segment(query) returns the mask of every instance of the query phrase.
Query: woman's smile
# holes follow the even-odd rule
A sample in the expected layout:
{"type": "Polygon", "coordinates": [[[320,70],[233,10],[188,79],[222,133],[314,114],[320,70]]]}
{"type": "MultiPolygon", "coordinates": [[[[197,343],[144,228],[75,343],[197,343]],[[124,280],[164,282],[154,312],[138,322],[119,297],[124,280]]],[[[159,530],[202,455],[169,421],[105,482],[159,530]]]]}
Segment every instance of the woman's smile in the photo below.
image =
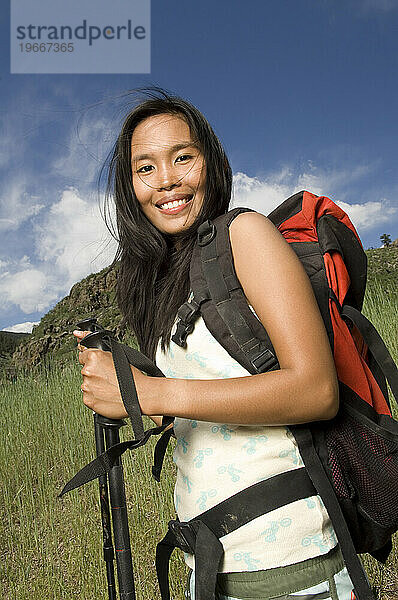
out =
{"type": "Polygon", "coordinates": [[[189,205],[194,197],[193,195],[182,196],[181,194],[173,194],[169,196],[166,196],[162,199],[156,204],[160,210],[166,214],[175,214],[179,212],[189,205]]]}
{"type": "Polygon", "coordinates": [[[204,200],[206,172],[204,157],[200,148],[193,138],[188,125],[184,119],[178,115],[161,114],[146,118],[134,130],[131,142],[132,166],[132,177],[135,194],[143,212],[156,228],[164,233],[173,234],[189,227],[198,215],[204,200]]]}

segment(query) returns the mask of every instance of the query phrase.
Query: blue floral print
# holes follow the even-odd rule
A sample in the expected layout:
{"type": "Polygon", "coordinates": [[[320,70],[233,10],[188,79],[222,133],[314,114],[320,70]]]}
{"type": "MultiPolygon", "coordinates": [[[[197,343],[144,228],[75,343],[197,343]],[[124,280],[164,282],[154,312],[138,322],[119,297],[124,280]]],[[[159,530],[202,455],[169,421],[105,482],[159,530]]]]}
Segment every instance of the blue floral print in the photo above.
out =
{"type": "Polygon", "coordinates": [[[220,433],[223,437],[224,440],[227,441],[231,439],[231,434],[234,433],[233,429],[228,428],[226,424],[220,425],[222,426],[215,425],[211,428],[212,433],[216,433],[220,432],[220,433]]]}
{"type": "Polygon", "coordinates": [[[195,352],[191,353],[186,353],[185,357],[187,361],[195,361],[202,367],[206,367],[207,362],[206,361],[206,357],[201,356],[198,352],[195,352]]]}
{"type": "Polygon", "coordinates": [[[264,536],[264,542],[268,543],[276,541],[277,536],[276,535],[280,528],[285,528],[290,526],[292,522],[292,519],[287,517],[279,521],[271,521],[270,526],[264,531],[259,535],[264,536]]]}
{"type": "Polygon", "coordinates": [[[237,474],[243,472],[239,469],[235,468],[233,464],[231,464],[227,466],[220,466],[217,470],[218,473],[222,475],[222,474],[229,473],[227,474],[231,476],[231,481],[236,482],[240,480],[240,476],[237,474]]]}
{"type": "Polygon", "coordinates": [[[217,494],[217,490],[213,489],[211,489],[207,491],[201,491],[200,495],[196,502],[197,505],[198,503],[198,508],[202,511],[206,510],[207,506],[206,505],[207,499],[210,498],[215,497],[217,494]]]}
{"type": "Polygon", "coordinates": [[[202,450],[202,449],[198,451],[198,454],[194,457],[193,461],[194,463],[196,468],[200,468],[203,466],[204,458],[205,456],[209,456],[213,454],[213,452],[212,448],[207,448],[202,450]]]}
{"type": "Polygon", "coordinates": [[[177,446],[181,446],[182,448],[183,453],[186,454],[187,452],[188,447],[188,443],[185,439],[184,437],[181,437],[177,439],[177,446]]]}
{"type": "Polygon", "coordinates": [[[191,480],[190,480],[188,476],[183,476],[183,478],[182,479],[185,484],[187,488],[188,493],[190,494],[192,490],[192,485],[193,485],[191,480]]]}
{"type": "Polygon", "coordinates": [[[322,538],[320,534],[315,534],[317,535],[313,535],[307,536],[303,538],[301,543],[303,547],[309,546],[313,544],[318,547],[321,552],[326,552],[329,550],[329,546],[325,544],[325,542],[322,538]]]}
{"type": "Polygon", "coordinates": [[[291,449],[293,450],[283,450],[279,453],[279,457],[282,458],[290,457],[294,465],[298,465],[299,461],[299,459],[295,450],[296,449],[291,449]]]}
{"type": "Polygon", "coordinates": [[[242,448],[246,449],[247,453],[248,454],[252,454],[256,453],[258,444],[263,444],[267,442],[268,438],[266,435],[259,435],[257,436],[253,436],[249,437],[247,442],[243,446],[242,448]]]}
{"type": "Polygon", "coordinates": [[[246,565],[248,571],[253,571],[258,569],[257,565],[261,561],[251,557],[251,552],[248,553],[244,552],[237,552],[239,553],[235,553],[233,557],[235,561],[243,561],[246,565]]]}
{"type": "Polygon", "coordinates": [[[313,509],[316,506],[314,500],[311,498],[305,498],[305,501],[309,509],[313,509]]]}

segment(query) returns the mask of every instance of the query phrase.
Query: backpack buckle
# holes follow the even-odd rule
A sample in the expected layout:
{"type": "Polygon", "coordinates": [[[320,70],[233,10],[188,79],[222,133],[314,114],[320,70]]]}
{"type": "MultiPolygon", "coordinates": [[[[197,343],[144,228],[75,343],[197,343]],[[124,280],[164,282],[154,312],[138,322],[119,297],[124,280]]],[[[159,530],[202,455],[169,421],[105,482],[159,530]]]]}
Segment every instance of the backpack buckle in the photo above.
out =
{"type": "Polygon", "coordinates": [[[172,336],[171,335],[171,340],[178,345],[183,348],[186,346],[186,339],[189,334],[193,332],[194,326],[192,323],[185,324],[181,319],[177,323],[176,330],[172,336]]]}
{"type": "Polygon", "coordinates": [[[279,363],[278,362],[275,356],[269,349],[265,349],[253,359],[250,361],[258,373],[262,373],[270,370],[279,363]]]}
{"type": "Polygon", "coordinates": [[[198,245],[202,247],[208,244],[215,238],[216,234],[216,228],[214,224],[209,220],[207,220],[201,224],[198,229],[197,232],[198,245]]]}
{"type": "Polygon", "coordinates": [[[195,531],[190,523],[186,522],[182,522],[175,520],[169,522],[168,526],[171,531],[174,535],[180,549],[189,554],[194,554],[195,552],[196,531],[195,531]]]}
{"type": "Polygon", "coordinates": [[[193,317],[196,316],[199,311],[200,307],[193,299],[192,300],[181,305],[177,312],[178,318],[186,324],[193,322],[193,317]]]}
{"type": "Polygon", "coordinates": [[[194,322],[200,310],[200,305],[192,298],[191,300],[181,305],[177,312],[178,319],[175,333],[171,337],[172,341],[181,347],[185,347],[187,336],[193,332],[194,328],[194,322]]]}
{"type": "Polygon", "coordinates": [[[199,311],[199,305],[192,301],[190,302],[186,302],[180,306],[177,312],[178,320],[176,329],[171,338],[176,345],[184,348],[187,340],[188,335],[193,332],[194,328],[194,324],[195,318],[199,311]]]}

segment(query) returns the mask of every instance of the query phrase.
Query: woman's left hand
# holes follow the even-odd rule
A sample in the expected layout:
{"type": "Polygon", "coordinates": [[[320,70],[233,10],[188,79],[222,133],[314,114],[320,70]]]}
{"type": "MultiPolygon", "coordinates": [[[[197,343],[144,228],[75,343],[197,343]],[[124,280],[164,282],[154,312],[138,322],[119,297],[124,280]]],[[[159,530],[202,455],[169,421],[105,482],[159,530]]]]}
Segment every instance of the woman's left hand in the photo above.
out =
{"type": "MultiPolygon", "coordinates": [[[[81,388],[83,395],[83,403],[97,413],[109,418],[118,419],[124,418],[128,416],[121,397],[116,373],[112,356],[110,352],[92,348],[86,348],[79,343],[78,345],[79,353],[79,361],[82,366],[81,372],[83,376],[83,381],[81,388]]],[[[139,379],[145,377],[137,368],[131,366],[135,381],[139,379]]],[[[78,331],[72,332],[79,341],[85,337],[90,332],[78,331]]]]}

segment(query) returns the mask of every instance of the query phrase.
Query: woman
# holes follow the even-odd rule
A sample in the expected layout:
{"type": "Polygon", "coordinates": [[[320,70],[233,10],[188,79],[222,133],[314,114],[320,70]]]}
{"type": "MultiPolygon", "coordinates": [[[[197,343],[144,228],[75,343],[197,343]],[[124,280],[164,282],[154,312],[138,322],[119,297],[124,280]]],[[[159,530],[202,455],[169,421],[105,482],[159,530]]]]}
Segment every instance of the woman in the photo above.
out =
{"type": "MultiPolygon", "coordinates": [[[[252,376],[224,351],[200,318],[184,349],[169,341],[178,308],[189,296],[189,263],[199,224],[227,211],[231,192],[231,169],[220,143],[203,115],[188,102],[161,92],[138,105],[126,118],[114,152],[108,182],[108,198],[112,190],[116,206],[119,249],[118,302],[126,322],[136,334],[142,352],[156,361],[166,378],[149,377],[132,366],[142,412],[157,421],[160,415],[175,415],[175,460],[178,470],[175,494],[176,509],[181,521],[188,520],[255,482],[303,465],[295,441],[286,426],[334,417],[338,408],[338,384],[328,339],[308,278],[293,251],[270,221],[260,213],[242,213],[231,223],[230,238],[236,272],[247,299],[269,335],[280,363],[280,370],[252,376]]],[[[334,531],[320,497],[316,496],[290,504],[256,519],[221,539],[224,552],[218,579],[219,598],[268,598],[299,593],[307,598],[350,600],[353,588],[336,545],[334,531]]],[[[83,401],[89,408],[110,418],[126,418],[110,353],[79,347],[79,360],[83,367],[83,401]]],[[[194,571],[186,594],[194,599],[194,571]]],[[[193,569],[193,556],[186,555],[187,564],[193,569]]],[[[87,333],[74,331],[79,341],[87,333]]]]}

